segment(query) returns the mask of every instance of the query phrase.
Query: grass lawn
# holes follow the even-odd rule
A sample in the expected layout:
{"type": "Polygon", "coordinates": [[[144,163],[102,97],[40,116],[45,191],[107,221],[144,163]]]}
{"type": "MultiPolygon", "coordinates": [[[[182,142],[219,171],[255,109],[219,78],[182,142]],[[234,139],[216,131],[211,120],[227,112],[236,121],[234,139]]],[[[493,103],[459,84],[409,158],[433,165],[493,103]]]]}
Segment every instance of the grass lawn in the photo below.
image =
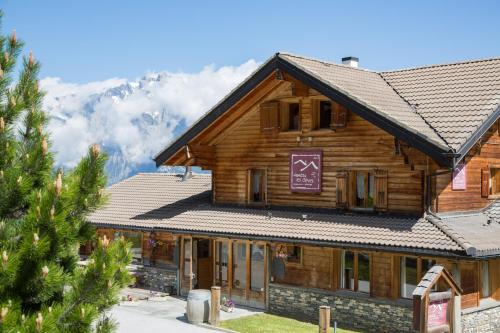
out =
{"type": "MultiPolygon", "coordinates": [[[[318,326],[288,318],[267,314],[259,314],[256,315],[229,320],[221,322],[221,327],[243,333],[280,333],[284,332],[291,333],[318,333],[318,326]]],[[[337,329],[337,333],[353,333],[353,331],[337,329]]],[[[333,332],[333,327],[330,331],[333,332]]]]}

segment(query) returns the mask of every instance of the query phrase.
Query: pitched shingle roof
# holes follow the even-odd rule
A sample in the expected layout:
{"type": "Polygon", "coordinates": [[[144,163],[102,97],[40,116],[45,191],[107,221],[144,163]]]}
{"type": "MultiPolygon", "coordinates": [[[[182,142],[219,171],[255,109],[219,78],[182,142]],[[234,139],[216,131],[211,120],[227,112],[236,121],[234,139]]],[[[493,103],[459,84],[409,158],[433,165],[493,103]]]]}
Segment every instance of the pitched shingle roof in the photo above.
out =
{"type": "Polygon", "coordinates": [[[500,200],[497,200],[485,209],[479,211],[471,212],[449,213],[439,214],[438,219],[428,218],[432,221],[442,230],[464,248],[469,255],[479,257],[500,255],[500,220],[499,216],[500,206],[500,200]]]}
{"type": "Polygon", "coordinates": [[[215,206],[210,203],[211,175],[195,175],[184,183],[179,175],[150,173],[137,175],[112,186],[107,190],[111,198],[105,207],[88,216],[89,221],[95,225],[127,228],[162,229],[175,232],[202,233],[269,239],[328,242],[349,246],[384,247],[392,247],[396,250],[407,249],[446,252],[460,252],[464,250],[457,243],[424,218],[398,217],[386,217],[369,215],[283,209],[264,210],[260,209],[215,206]],[[307,214],[305,220],[302,214],[307,214]]]}
{"type": "Polygon", "coordinates": [[[380,73],[289,54],[277,53],[183,134],[155,157],[157,165],[161,165],[226,112],[275,70],[291,71],[300,80],[329,97],[349,104],[351,111],[361,116],[400,139],[412,145],[427,154],[441,164],[452,166],[460,160],[500,114],[500,58],[410,69],[380,73]],[[453,160],[449,154],[454,150],[457,154],[453,160]]]}
{"type": "Polygon", "coordinates": [[[337,90],[342,92],[353,99],[365,105],[371,110],[379,113],[401,125],[417,135],[421,135],[432,141],[437,145],[446,146],[445,142],[436,133],[412,107],[387,83],[379,73],[312,59],[288,54],[279,54],[279,57],[284,59],[292,63],[325,82],[337,90]]]}
{"type": "Polygon", "coordinates": [[[444,65],[439,65],[381,73],[382,77],[408,102],[415,107],[417,111],[425,120],[432,127],[444,138],[449,146],[457,150],[464,144],[486,119],[490,115],[500,106],[500,58],[457,63],[444,65]]]}

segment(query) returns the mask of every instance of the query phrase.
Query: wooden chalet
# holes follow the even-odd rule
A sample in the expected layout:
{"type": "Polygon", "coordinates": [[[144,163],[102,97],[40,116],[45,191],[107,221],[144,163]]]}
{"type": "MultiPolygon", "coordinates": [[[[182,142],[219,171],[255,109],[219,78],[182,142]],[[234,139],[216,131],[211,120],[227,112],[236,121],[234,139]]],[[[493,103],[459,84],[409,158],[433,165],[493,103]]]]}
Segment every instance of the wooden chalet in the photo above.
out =
{"type": "MultiPolygon", "coordinates": [[[[92,214],[89,219],[101,233],[112,237],[122,234],[134,244],[134,251],[144,282],[152,288],[167,289],[184,295],[191,289],[220,285],[223,293],[238,304],[256,307],[298,318],[316,320],[319,305],[331,305],[331,318],[343,326],[369,331],[412,331],[412,293],[429,268],[437,263],[448,270],[461,289],[462,327],[463,331],[486,332],[500,331],[500,127],[500,58],[383,72],[358,69],[356,58],[344,58],[345,64],[337,64],[278,52],[155,158],[157,166],[186,166],[186,175],[140,174],[109,187],[110,201],[106,207],[92,214]],[[210,170],[211,174],[190,174],[191,165],[210,170]]],[[[448,287],[437,285],[436,292],[448,287]]]]}

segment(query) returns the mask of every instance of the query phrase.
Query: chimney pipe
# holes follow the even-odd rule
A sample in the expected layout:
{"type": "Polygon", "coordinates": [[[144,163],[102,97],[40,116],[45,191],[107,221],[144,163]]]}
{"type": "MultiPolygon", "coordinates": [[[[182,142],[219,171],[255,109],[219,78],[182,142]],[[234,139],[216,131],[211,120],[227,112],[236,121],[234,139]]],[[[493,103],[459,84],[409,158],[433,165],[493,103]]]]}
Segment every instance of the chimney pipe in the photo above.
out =
{"type": "Polygon", "coordinates": [[[345,65],[355,68],[358,68],[359,60],[359,58],[351,56],[347,57],[343,57],[342,60],[342,64],[345,65]]]}
{"type": "Polygon", "coordinates": [[[182,181],[185,181],[192,177],[192,171],[191,166],[186,166],[185,168],[185,172],[183,176],[182,181]]]}

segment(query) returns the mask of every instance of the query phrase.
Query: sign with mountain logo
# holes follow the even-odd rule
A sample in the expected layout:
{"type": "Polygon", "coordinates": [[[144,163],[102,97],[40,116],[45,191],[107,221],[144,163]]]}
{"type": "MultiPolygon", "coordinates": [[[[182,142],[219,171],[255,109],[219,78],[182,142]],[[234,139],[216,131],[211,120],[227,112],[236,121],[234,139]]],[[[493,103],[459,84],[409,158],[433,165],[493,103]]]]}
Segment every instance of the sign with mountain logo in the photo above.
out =
{"type": "Polygon", "coordinates": [[[289,171],[289,187],[292,192],[319,193],[321,192],[322,170],[322,150],[294,150],[290,152],[289,171]]]}

